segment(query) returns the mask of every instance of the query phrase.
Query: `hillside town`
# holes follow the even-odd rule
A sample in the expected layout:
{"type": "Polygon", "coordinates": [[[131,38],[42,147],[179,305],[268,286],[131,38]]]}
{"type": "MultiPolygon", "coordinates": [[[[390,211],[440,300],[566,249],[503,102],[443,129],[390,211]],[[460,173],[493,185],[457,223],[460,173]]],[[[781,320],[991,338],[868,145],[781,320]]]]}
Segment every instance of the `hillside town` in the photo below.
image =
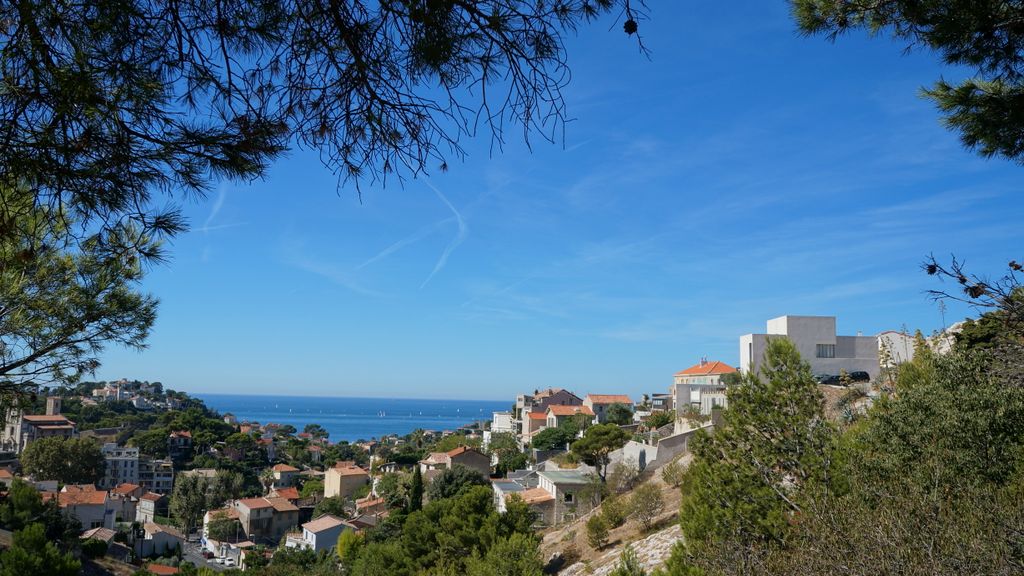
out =
{"type": "Polygon", "coordinates": [[[703,356],[637,398],[618,390],[578,392],[563,388],[538,389],[514,397],[510,410],[493,413],[490,421],[447,431],[416,430],[407,435],[334,443],[318,424],[299,431],[288,425],[241,421],[231,414],[216,414],[188,395],[162,389],[162,385],[124,380],[71,390],[51,390],[39,414],[27,409],[12,409],[0,436],[5,457],[0,479],[8,492],[34,490],[43,504],[54,503],[66,520],[81,528],[80,540],[104,542],[106,556],[118,562],[148,567],[155,574],[174,574],[183,561],[216,569],[262,567],[283,549],[332,554],[343,533],[363,534],[384,524],[395,511],[422,504],[465,483],[489,486],[496,511],[506,513],[512,501],[530,510],[533,530],[551,530],[580,520],[601,504],[603,491],[594,489],[606,482],[628,489],[661,468],[686,459],[693,437],[712,432],[728,403],[730,387],[739,385],[746,373],[759,373],[768,341],[784,337],[798,349],[839,418],[851,419],[892,388],[885,375],[896,365],[911,361],[921,342],[938,353],[947,349],[957,330],[928,339],[893,330],[876,336],[838,336],[835,317],[785,316],[768,320],[764,333],[738,336],[739,366],[703,356]],[[72,475],[50,477],[36,448],[56,449],[69,442],[86,442],[103,458],[94,482],[69,481],[72,475]],[[611,440],[588,442],[600,430],[612,430],[611,440]]]}

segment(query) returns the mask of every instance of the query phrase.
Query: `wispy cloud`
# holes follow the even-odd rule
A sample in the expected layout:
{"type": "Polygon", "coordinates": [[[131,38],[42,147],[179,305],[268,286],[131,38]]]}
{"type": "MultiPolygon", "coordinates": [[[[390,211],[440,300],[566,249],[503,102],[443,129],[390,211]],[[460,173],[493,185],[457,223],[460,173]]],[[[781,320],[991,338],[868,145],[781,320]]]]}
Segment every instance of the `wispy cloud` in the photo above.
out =
{"type": "Polygon", "coordinates": [[[451,254],[465,239],[468,234],[468,228],[462,215],[439,189],[430,182],[425,180],[426,185],[434,191],[438,197],[452,212],[458,227],[455,237],[448,243],[435,264],[434,268],[420,286],[421,289],[427,285],[437,273],[441,271],[447,263],[448,259],[451,254]]]}
{"type": "Polygon", "coordinates": [[[281,247],[282,256],[288,264],[298,269],[318,276],[360,295],[379,297],[386,295],[381,292],[368,288],[358,281],[352,272],[337,264],[320,258],[313,254],[304,241],[294,238],[290,238],[281,247]]]}

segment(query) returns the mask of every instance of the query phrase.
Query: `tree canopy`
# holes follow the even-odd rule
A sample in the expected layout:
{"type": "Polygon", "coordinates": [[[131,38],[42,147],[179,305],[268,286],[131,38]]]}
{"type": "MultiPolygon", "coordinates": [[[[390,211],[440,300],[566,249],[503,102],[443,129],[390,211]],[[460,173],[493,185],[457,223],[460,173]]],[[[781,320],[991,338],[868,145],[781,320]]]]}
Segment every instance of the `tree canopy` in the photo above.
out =
{"type": "Polygon", "coordinates": [[[606,415],[608,422],[619,425],[627,425],[633,422],[633,412],[631,408],[625,404],[621,403],[613,403],[607,408],[606,415]]]}
{"type": "Polygon", "coordinates": [[[852,2],[845,0],[790,0],[799,30],[807,34],[823,34],[832,39],[854,30],[864,29],[873,34],[890,33],[897,39],[938,53],[945,64],[969,68],[975,76],[955,83],[940,79],[933,86],[922,91],[923,96],[935,102],[949,128],[958,132],[964,145],[986,157],[1001,156],[1024,164],[1024,26],[1024,7],[1021,3],[995,0],[887,0],[872,2],[852,2]]]}
{"type": "Polygon", "coordinates": [[[94,484],[103,477],[105,469],[105,460],[99,446],[92,439],[78,438],[47,437],[31,442],[22,453],[20,458],[23,471],[41,480],[55,480],[64,484],[94,484]]]}
{"type": "Polygon", "coordinates": [[[456,464],[450,468],[444,470],[431,481],[427,489],[427,495],[430,500],[437,500],[454,497],[475,486],[487,485],[487,479],[477,471],[460,464],[456,464]]]}
{"type": "Polygon", "coordinates": [[[155,318],[157,300],[137,291],[142,272],[137,252],[153,254],[157,245],[128,226],[115,226],[102,233],[92,234],[80,243],[72,237],[75,223],[61,206],[49,208],[34,205],[32,193],[23,186],[9,186],[0,181],[0,393],[19,393],[33,390],[41,384],[71,384],[98,367],[100,354],[109,343],[142,349],[155,318]]]}
{"type": "Polygon", "coordinates": [[[31,524],[25,528],[14,533],[12,547],[0,554],[0,576],[21,576],[29,574],[44,574],[54,576],[76,576],[81,569],[81,563],[70,553],[63,552],[52,542],[48,540],[42,524],[31,524]]]}
{"type": "Polygon", "coordinates": [[[487,131],[499,147],[511,126],[554,139],[567,119],[562,93],[569,80],[563,35],[605,14],[618,14],[634,35],[642,2],[625,0],[558,0],[540,3],[515,0],[405,2],[268,0],[263,2],[186,0],[170,3],[147,0],[77,3],[37,0],[0,6],[0,73],[6,88],[0,92],[0,183],[26,182],[40,204],[60,205],[85,221],[111,223],[128,217],[148,234],[174,234],[183,228],[177,209],[150,210],[154,192],[203,193],[218,179],[249,179],[265,175],[269,163],[294,145],[319,150],[325,165],[343,180],[414,176],[462,154],[461,139],[487,131]]]}
{"type": "MultiPolygon", "coordinates": [[[[693,444],[694,459],[684,476],[680,519],[685,539],[675,549],[664,571],[671,575],[755,573],[797,575],[839,573],[865,576],[882,573],[943,575],[1019,573],[1024,561],[1019,534],[1024,533],[1024,462],[1024,373],[1020,372],[1022,324],[1002,321],[996,335],[979,347],[958,342],[948,353],[935,353],[921,338],[911,361],[897,365],[893,393],[880,395],[866,412],[842,426],[826,425],[817,394],[794,350],[779,349],[774,339],[769,345],[770,359],[759,376],[745,375],[742,384],[729,390],[729,406],[713,436],[700,436],[693,444]],[[1018,368],[1006,370],[1007,361],[1018,368]]],[[[999,318],[1014,318],[1006,309],[999,318]]]]}
{"type": "Polygon", "coordinates": [[[588,428],[583,437],[572,443],[571,448],[572,452],[580,457],[584,462],[597,468],[598,473],[603,480],[606,476],[610,453],[622,447],[629,439],[629,434],[614,424],[602,424],[588,428]]]}

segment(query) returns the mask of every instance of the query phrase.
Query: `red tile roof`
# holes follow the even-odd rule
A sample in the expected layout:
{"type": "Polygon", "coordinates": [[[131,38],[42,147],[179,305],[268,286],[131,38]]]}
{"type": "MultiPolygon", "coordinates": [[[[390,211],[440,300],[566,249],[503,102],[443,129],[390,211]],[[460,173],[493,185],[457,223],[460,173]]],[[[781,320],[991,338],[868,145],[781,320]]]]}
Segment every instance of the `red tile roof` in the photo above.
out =
{"type": "Polygon", "coordinates": [[[121,495],[125,495],[135,491],[141,488],[141,486],[129,483],[122,483],[113,489],[112,491],[117,494],[121,495]]]}
{"type": "Polygon", "coordinates": [[[71,490],[58,493],[57,495],[60,507],[87,505],[104,505],[107,499],[107,492],[92,490],[71,490]]]}
{"type": "Polygon", "coordinates": [[[447,463],[447,454],[443,452],[430,452],[426,458],[420,461],[420,463],[428,464],[438,464],[447,463]]]}
{"type": "Polygon", "coordinates": [[[0,468],[0,479],[10,479],[14,477],[14,476],[10,470],[6,468],[0,468]]]}
{"type": "Polygon", "coordinates": [[[625,395],[612,395],[592,394],[588,394],[587,399],[593,404],[611,404],[620,403],[630,405],[633,403],[629,396],[625,395]]]}
{"type": "Polygon", "coordinates": [[[369,476],[368,472],[350,461],[345,462],[338,462],[332,469],[341,476],[369,476]]]}
{"type": "Polygon", "coordinates": [[[532,412],[528,415],[530,419],[539,420],[546,420],[546,414],[542,412],[532,412]]]}
{"type": "Polygon", "coordinates": [[[179,568],[153,563],[146,564],[146,570],[156,576],[169,576],[179,574],[179,568]]]}
{"type": "Polygon", "coordinates": [[[34,423],[42,423],[46,422],[51,423],[58,423],[75,424],[63,415],[24,415],[23,420],[34,423]]]}
{"type": "Polygon", "coordinates": [[[170,433],[170,437],[182,437],[191,438],[192,437],[191,432],[186,430],[176,431],[170,433]]]}
{"type": "Polygon", "coordinates": [[[573,406],[553,405],[548,407],[548,409],[554,416],[571,416],[577,414],[582,414],[590,416],[594,415],[593,411],[588,407],[584,406],[573,406]]]}
{"type": "Polygon", "coordinates": [[[298,500],[300,496],[298,489],[295,487],[287,487],[283,488],[276,488],[273,492],[277,497],[284,498],[290,500],[298,500]]]}
{"type": "Polygon", "coordinates": [[[736,369],[720,361],[705,361],[676,373],[675,376],[711,375],[717,375],[731,373],[735,373],[736,369]]]}
{"type": "Polygon", "coordinates": [[[238,504],[242,505],[250,509],[259,509],[273,507],[273,505],[270,501],[265,498],[260,497],[258,498],[251,498],[239,500],[238,504]]]}
{"type": "Polygon", "coordinates": [[[156,502],[160,500],[165,496],[151,492],[147,492],[140,497],[141,500],[145,500],[153,502],[156,502]]]}
{"type": "Polygon", "coordinates": [[[278,472],[298,472],[299,470],[298,468],[285,464],[276,464],[272,469],[273,471],[278,472]]]}
{"type": "Polygon", "coordinates": [[[230,507],[206,511],[208,515],[212,518],[223,516],[224,518],[233,519],[239,519],[239,514],[236,508],[230,507]]]}
{"type": "Polygon", "coordinates": [[[455,457],[470,451],[478,453],[480,452],[475,449],[467,446],[461,446],[447,452],[447,457],[455,457]]]}

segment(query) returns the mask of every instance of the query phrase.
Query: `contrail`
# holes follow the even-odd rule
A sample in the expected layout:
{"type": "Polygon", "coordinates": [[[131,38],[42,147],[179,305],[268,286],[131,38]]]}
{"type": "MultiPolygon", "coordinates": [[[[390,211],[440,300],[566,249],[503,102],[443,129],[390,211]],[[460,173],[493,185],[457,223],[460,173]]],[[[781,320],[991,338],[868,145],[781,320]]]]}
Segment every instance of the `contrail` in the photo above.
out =
{"type": "Polygon", "coordinates": [[[202,227],[200,230],[212,230],[211,223],[218,214],[224,203],[226,198],[228,186],[226,181],[222,181],[218,190],[218,195],[211,210],[202,227]]]}
{"type": "Polygon", "coordinates": [[[443,225],[454,220],[454,217],[449,217],[424,227],[410,235],[396,241],[356,267],[352,271],[357,271],[387,257],[405,247],[420,241],[434,232],[443,225]]]}
{"type": "Polygon", "coordinates": [[[465,239],[468,233],[468,228],[461,214],[438,188],[428,181],[424,180],[425,184],[432,189],[441,200],[452,212],[456,220],[458,226],[458,230],[456,235],[453,239],[445,248],[431,272],[421,285],[421,289],[426,286],[437,273],[445,266],[450,255],[465,239]]]}

